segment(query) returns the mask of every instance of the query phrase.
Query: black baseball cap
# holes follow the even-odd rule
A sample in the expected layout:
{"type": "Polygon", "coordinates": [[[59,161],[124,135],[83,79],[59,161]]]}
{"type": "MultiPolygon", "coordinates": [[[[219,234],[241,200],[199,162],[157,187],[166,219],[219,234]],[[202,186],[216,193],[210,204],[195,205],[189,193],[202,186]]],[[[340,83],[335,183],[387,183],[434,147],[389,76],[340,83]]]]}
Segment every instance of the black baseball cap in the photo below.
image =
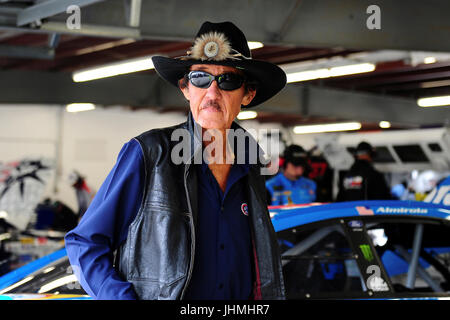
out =
{"type": "Polygon", "coordinates": [[[307,165],[307,157],[308,155],[304,148],[298,145],[293,144],[288,146],[287,146],[284,151],[283,156],[285,163],[289,162],[296,166],[302,166],[306,167],[307,165]]]}

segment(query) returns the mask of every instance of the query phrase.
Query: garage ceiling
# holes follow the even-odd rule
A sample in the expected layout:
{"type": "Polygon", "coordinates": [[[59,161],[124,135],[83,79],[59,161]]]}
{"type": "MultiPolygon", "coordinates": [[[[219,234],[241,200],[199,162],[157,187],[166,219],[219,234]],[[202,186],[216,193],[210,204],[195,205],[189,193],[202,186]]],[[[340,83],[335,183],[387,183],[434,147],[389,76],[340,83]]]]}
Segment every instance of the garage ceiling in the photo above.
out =
{"type": "Polygon", "coordinates": [[[445,16],[450,10],[450,1],[428,1],[425,7],[422,1],[377,1],[381,15],[381,29],[371,30],[365,25],[370,15],[366,10],[372,1],[272,1],[268,0],[250,1],[196,1],[194,6],[187,1],[85,0],[8,1],[0,0],[0,83],[4,91],[0,98],[2,103],[43,103],[60,104],[88,101],[105,105],[124,104],[134,108],[151,107],[162,111],[186,109],[186,105],[181,96],[173,97],[174,89],[161,81],[153,70],[80,84],[71,82],[71,72],[88,67],[154,54],[161,54],[173,57],[181,55],[190,47],[192,38],[203,20],[218,21],[231,20],[243,29],[249,40],[262,41],[266,46],[252,51],[253,58],[272,62],[281,65],[303,62],[315,63],[345,59],[357,61],[376,57],[376,71],[364,74],[323,79],[287,85],[280,95],[260,107],[260,121],[280,122],[286,125],[351,119],[363,121],[366,129],[373,129],[378,120],[390,120],[394,128],[443,125],[449,116],[448,107],[423,109],[416,106],[416,98],[450,94],[450,20],[445,16]],[[81,13],[81,29],[68,29],[66,21],[72,14],[65,12],[70,5],[78,5],[81,13]],[[431,55],[440,57],[436,63],[423,64],[423,57],[431,55]]]}

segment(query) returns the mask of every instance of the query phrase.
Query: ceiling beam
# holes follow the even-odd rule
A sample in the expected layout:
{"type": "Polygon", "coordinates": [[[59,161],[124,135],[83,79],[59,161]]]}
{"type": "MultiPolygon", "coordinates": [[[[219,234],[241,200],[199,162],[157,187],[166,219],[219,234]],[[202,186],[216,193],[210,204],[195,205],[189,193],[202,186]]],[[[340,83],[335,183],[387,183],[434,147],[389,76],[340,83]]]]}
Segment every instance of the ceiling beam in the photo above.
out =
{"type": "Polygon", "coordinates": [[[42,1],[36,4],[26,8],[22,9],[17,15],[17,26],[22,26],[62,13],[66,13],[66,11],[70,6],[75,5],[79,7],[83,7],[89,5],[100,2],[105,0],[49,0],[45,1],[42,1]]]}
{"type": "MultiPolygon", "coordinates": [[[[275,45],[323,48],[338,47],[359,50],[389,49],[435,51],[450,51],[450,43],[447,38],[450,24],[447,14],[450,10],[450,2],[443,0],[428,0],[425,6],[422,0],[399,1],[379,0],[375,3],[380,9],[380,29],[369,29],[367,23],[371,16],[366,9],[373,4],[373,0],[304,0],[299,3],[297,0],[285,1],[261,0],[256,1],[232,0],[222,1],[200,0],[194,2],[182,0],[166,0],[164,1],[142,1],[140,24],[134,35],[141,38],[191,41],[203,21],[233,21],[243,30],[249,40],[258,41],[275,45]]],[[[119,33],[127,31],[128,37],[133,29],[127,25],[128,18],[123,7],[123,1],[109,0],[83,8],[82,28],[78,30],[68,30],[65,26],[66,14],[50,18],[48,23],[44,22],[41,28],[51,31],[101,35],[106,33],[110,36],[123,36],[119,33]]],[[[29,21],[41,15],[34,15],[29,21]]]]}
{"type": "Polygon", "coordinates": [[[7,45],[0,45],[0,57],[18,58],[23,59],[43,59],[50,60],[54,58],[55,52],[54,48],[44,47],[17,46],[7,45]]]}
{"type": "Polygon", "coordinates": [[[133,27],[139,27],[140,23],[141,12],[142,2],[141,0],[125,0],[125,10],[127,18],[127,22],[128,26],[133,27]]]}

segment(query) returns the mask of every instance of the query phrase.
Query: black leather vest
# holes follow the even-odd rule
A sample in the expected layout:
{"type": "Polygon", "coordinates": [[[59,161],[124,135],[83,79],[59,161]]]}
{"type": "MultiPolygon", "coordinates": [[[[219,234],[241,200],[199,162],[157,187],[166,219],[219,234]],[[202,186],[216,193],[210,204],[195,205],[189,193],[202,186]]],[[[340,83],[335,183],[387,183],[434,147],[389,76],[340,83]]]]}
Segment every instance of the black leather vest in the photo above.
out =
{"type": "MultiPolygon", "coordinates": [[[[194,124],[190,113],[187,122],[172,127],[150,130],[135,138],[142,148],[145,164],[145,189],[141,205],[137,215],[129,227],[127,240],[119,248],[116,267],[124,279],[131,283],[139,299],[183,299],[185,291],[189,283],[193,268],[194,260],[198,194],[196,171],[188,161],[178,164],[171,161],[171,152],[180,141],[171,141],[172,133],[178,129],[186,129],[190,134],[191,151],[187,159],[191,159],[201,148],[194,138],[194,124]]],[[[264,180],[260,173],[260,165],[251,165],[248,177],[249,212],[255,256],[255,276],[254,299],[284,299],[285,296],[280,257],[276,237],[269,215],[265,198],[266,193],[264,180]]]]}

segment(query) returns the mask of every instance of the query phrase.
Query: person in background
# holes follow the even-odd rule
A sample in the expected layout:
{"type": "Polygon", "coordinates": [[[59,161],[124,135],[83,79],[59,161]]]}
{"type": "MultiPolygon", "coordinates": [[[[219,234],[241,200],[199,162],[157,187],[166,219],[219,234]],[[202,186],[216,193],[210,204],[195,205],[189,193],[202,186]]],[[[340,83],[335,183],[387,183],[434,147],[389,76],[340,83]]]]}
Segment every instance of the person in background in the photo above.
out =
{"type": "Polygon", "coordinates": [[[293,144],[287,147],[284,151],[283,157],[282,170],[274,177],[266,181],[266,187],[270,196],[267,202],[271,205],[277,205],[300,204],[314,202],[316,198],[316,183],[312,180],[305,177],[305,173],[308,167],[307,154],[301,146],[293,144]]]}
{"type": "Polygon", "coordinates": [[[362,141],[364,142],[359,143],[355,151],[355,160],[349,171],[344,176],[340,183],[340,186],[336,201],[376,200],[387,200],[392,199],[391,193],[389,188],[382,173],[376,170],[373,165],[373,159],[375,155],[375,150],[369,143],[362,141]]]}
{"type": "Polygon", "coordinates": [[[95,194],[91,190],[87,184],[85,178],[75,170],[69,175],[69,179],[73,188],[75,189],[76,193],[77,200],[78,206],[78,219],[80,220],[88,208],[95,194]]]}
{"type": "Polygon", "coordinates": [[[413,189],[409,184],[407,181],[403,181],[391,187],[391,196],[396,200],[415,200],[414,190],[413,189]]]}
{"type": "Polygon", "coordinates": [[[317,146],[316,146],[309,150],[308,151],[308,172],[304,175],[315,182],[317,187],[316,190],[316,197],[315,202],[327,203],[333,201],[333,170],[323,154],[318,148],[317,146]]]}

